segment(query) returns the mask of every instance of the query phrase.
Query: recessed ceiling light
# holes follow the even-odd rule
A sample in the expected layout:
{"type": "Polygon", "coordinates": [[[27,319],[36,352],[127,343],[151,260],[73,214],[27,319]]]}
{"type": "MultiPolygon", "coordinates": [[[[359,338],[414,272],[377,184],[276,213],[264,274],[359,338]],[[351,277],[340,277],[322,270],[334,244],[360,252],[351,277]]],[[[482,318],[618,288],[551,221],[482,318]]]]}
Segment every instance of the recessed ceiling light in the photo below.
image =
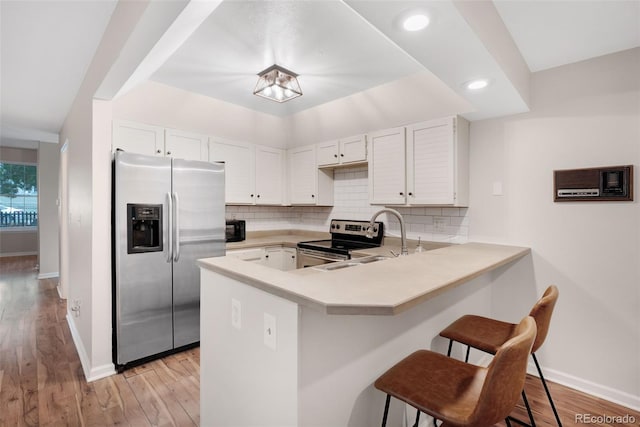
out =
{"type": "Polygon", "coordinates": [[[465,86],[468,90],[479,90],[485,88],[489,85],[489,80],[487,79],[475,79],[477,80],[473,80],[466,83],[465,86]]]}
{"type": "Polygon", "coordinates": [[[429,25],[430,20],[426,15],[422,14],[414,14],[405,19],[403,23],[403,28],[407,31],[417,31],[421,30],[425,28],[429,25]]]}

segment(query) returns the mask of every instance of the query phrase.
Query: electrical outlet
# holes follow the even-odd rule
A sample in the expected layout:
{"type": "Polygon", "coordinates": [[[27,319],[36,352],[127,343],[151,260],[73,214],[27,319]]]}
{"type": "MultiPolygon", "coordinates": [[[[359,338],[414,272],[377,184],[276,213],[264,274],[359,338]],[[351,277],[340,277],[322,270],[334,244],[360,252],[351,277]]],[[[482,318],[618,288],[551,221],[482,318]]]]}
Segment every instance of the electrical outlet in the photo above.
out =
{"type": "Polygon", "coordinates": [[[268,347],[275,351],[276,349],[277,336],[276,319],[273,315],[264,312],[264,344],[268,347]]]}
{"type": "Polygon", "coordinates": [[[231,303],[231,318],[232,326],[236,328],[237,329],[241,329],[242,325],[241,307],[241,303],[237,300],[232,298],[231,303]]]}
{"type": "Polygon", "coordinates": [[[444,217],[434,217],[433,220],[433,231],[437,233],[444,233],[445,231],[446,226],[448,218],[444,217]]]}

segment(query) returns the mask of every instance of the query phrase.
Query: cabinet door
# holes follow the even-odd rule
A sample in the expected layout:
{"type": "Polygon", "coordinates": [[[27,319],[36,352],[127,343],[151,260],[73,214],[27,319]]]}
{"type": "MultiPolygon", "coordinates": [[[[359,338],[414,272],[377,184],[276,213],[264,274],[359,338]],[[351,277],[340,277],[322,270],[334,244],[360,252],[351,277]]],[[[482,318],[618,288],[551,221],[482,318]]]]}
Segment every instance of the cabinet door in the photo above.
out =
{"type": "Polygon", "coordinates": [[[255,170],[255,148],[254,144],[231,142],[216,140],[212,140],[210,146],[209,161],[225,161],[225,200],[227,204],[254,204],[255,178],[254,172],[255,170]]]}
{"type": "Polygon", "coordinates": [[[128,152],[149,155],[164,156],[164,128],[125,121],[113,121],[112,150],[114,152],[118,149],[128,152]]]}
{"type": "Polygon", "coordinates": [[[423,122],[407,127],[407,188],[409,195],[407,200],[409,204],[422,204],[445,205],[454,204],[454,118],[448,118],[423,122]]]}
{"type": "Polygon", "coordinates": [[[405,161],[405,129],[401,127],[376,132],[369,134],[369,149],[368,153],[369,173],[369,200],[371,204],[405,204],[406,170],[405,161]]]}
{"type": "Polygon", "coordinates": [[[295,270],[297,266],[297,249],[293,248],[284,247],[282,250],[283,256],[282,263],[283,261],[282,270],[285,271],[295,270]]]}
{"type": "Polygon", "coordinates": [[[314,145],[290,149],[289,152],[289,171],[291,204],[316,204],[317,178],[318,174],[316,162],[316,150],[314,145]]]}
{"type": "Polygon", "coordinates": [[[279,205],[283,203],[284,199],[284,151],[279,149],[261,146],[256,146],[255,151],[255,191],[255,200],[256,204],[266,204],[279,205]]]}
{"type": "Polygon", "coordinates": [[[284,253],[283,252],[282,247],[266,247],[264,250],[263,260],[262,264],[271,268],[274,268],[279,270],[283,270],[283,257],[284,253]]]}
{"type": "Polygon", "coordinates": [[[208,136],[171,129],[166,129],[165,134],[165,155],[170,157],[188,160],[197,160],[208,161],[208,136]]]}
{"type": "Polygon", "coordinates": [[[317,165],[320,166],[336,165],[340,163],[339,152],[339,141],[330,141],[318,144],[316,148],[317,150],[317,165]]]}
{"type": "Polygon", "coordinates": [[[367,154],[366,139],[364,135],[359,135],[348,138],[340,139],[340,162],[344,164],[347,163],[367,161],[367,154]]]}

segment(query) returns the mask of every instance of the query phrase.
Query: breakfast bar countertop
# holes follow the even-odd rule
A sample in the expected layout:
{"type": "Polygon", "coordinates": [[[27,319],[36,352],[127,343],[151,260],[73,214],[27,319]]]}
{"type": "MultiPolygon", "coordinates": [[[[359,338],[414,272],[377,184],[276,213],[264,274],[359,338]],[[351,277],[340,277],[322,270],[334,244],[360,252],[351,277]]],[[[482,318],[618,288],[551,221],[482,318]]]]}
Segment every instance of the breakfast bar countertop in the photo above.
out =
{"type": "MultiPolygon", "coordinates": [[[[530,253],[530,248],[523,247],[471,242],[457,245],[452,245],[409,255],[332,271],[326,271],[310,268],[288,271],[282,271],[238,259],[230,256],[202,259],[198,261],[200,267],[213,271],[269,293],[327,314],[360,315],[395,315],[438,295],[448,289],[459,285],[490,271],[520,259],[530,253]]],[[[282,244],[294,246],[298,241],[313,240],[312,236],[285,235],[278,236],[265,236],[243,244],[232,244],[237,249],[272,244],[282,244]]],[[[386,245],[369,253],[374,254],[388,253],[395,245],[386,245]]]]}

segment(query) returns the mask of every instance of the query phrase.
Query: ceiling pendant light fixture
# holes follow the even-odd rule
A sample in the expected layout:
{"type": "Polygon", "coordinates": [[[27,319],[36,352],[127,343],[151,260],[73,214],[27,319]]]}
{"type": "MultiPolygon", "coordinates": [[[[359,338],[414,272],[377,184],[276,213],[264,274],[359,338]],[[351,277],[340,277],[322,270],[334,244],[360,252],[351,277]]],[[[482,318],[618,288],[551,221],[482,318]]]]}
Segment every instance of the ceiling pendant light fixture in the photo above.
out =
{"type": "Polygon", "coordinates": [[[253,94],[259,96],[281,103],[303,95],[297,79],[298,75],[277,65],[274,64],[258,74],[259,78],[255,88],[253,94]]]}

